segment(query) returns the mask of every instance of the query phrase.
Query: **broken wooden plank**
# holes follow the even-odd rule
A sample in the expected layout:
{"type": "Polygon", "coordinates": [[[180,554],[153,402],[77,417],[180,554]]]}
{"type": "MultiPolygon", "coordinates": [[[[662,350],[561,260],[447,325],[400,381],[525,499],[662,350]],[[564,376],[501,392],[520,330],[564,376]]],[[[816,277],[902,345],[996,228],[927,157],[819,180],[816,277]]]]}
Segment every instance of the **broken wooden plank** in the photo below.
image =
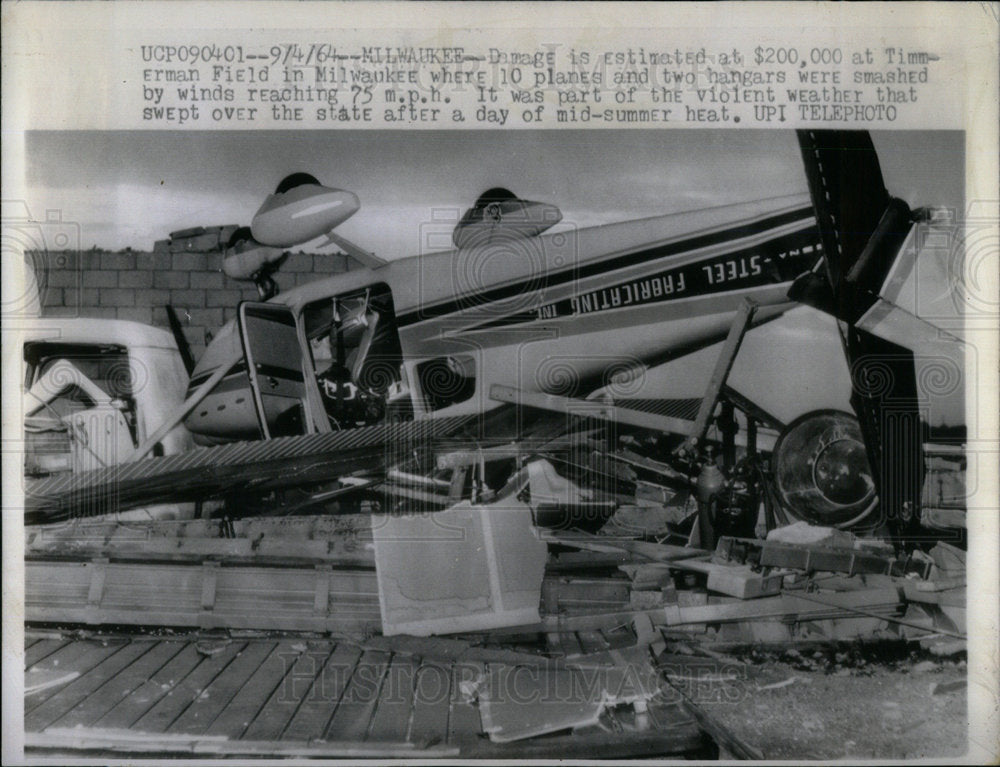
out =
{"type": "Polygon", "coordinates": [[[862,609],[878,610],[875,617],[882,617],[902,607],[898,591],[893,588],[839,593],[823,593],[821,598],[795,592],[783,592],[780,596],[723,604],[710,604],[701,606],[681,607],[668,606],[664,609],[666,625],[700,624],[763,619],[815,620],[821,617],[842,617],[862,609]]]}
{"type": "Polygon", "coordinates": [[[449,709],[447,736],[448,744],[465,743],[478,739],[483,730],[480,714],[481,710],[472,703],[485,677],[485,665],[480,663],[452,664],[450,672],[449,709]]]}
{"type": "Polygon", "coordinates": [[[540,536],[547,542],[576,548],[604,552],[621,551],[636,554],[651,561],[666,562],[710,556],[710,551],[691,547],[657,543],[594,535],[576,532],[568,533],[549,531],[541,531],[540,536]]]}
{"type": "Polygon", "coordinates": [[[409,733],[409,739],[416,744],[432,744],[443,743],[447,740],[450,699],[451,676],[449,667],[443,663],[423,661],[418,669],[413,703],[414,707],[409,733]]]}
{"type": "Polygon", "coordinates": [[[282,734],[282,740],[300,741],[307,742],[323,738],[326,732],[332,716],[362,655],[361,649],[341,641],[332,652],[282,734]]]}
{"type": "Polygon", "coordinates": [[[148,642],[149,650],[140,657],[112,677],[96,691],[54,723],[58,727],[92,726],[116,705],[129,696],[147,679],[182,649],[183,645],[179,642],[164,641],[158,642],[148,642]]]}
{"type": "Polygon", "coordinates": [[[751,324],[758,307],[757,303],[745,296],[732,320],[728,334],[721,347],[712,373],[710,377],[694,422],[687,434],[688,438],[684,442],[675,452],[693,452],[700,447],[707,433],[711,416],[714,412],[724,385],[725,385],[744,337],[751,324]]]}
{"type": "Polygon", "coordinates": [[[867,552],[862,549],[805,544],[722,537],[717,544],[716,555],[725,560],[771,567],[805,570],[809,572],[820,571],[853,574],[872,574],[903,575],[903,563],[895,558],[867,552]]]}
{"type": "Polygon", "coordinates": [[[366,739],[381,742],[397,742],[406,740],[412,713],[417,672],[421,664],[411,656],[394,654],[383,679],[366,739]]]}
{"type": "Polygon", "coordinates": [[[272,650],[245,683],[232,698],[230,702],[209,726],[205,735],[221,735],[235,740],[241,736],[251,724],[268,699],[283,681],[298,655],[306,649],[304,643],[286,640],[275,645],[272,650]]]}
{"type": "Polygon", "coordinates": [[[264,741],[279,740],[288,724],[299,708],[309,696],[317,694],[320,690],[315,684],[317,676],[324,667],[333,649],[329,642],[304,642],[305,648],[290,659],[290,669],[283,676],[281,684],[277,685],[268,699],[260,708],[254,719],[242,735],[243,739],[264,741]]]}
{"type": "MultiPolygon", "coordinates": [[[[26,731],[39,731],[52,724],[85,700],[124,668],[150,649],[152,642],[130,642],[103,656],[101,661],[95,666],[87,668],[86,672],[67,685],[53,690],[54,694],[33,708],[25,713],[24,726],[26,731]]],[[[81,670],[79,666],[68,663],[62,667],[67,671],[81,670]]],[[[45,695],[48,690],[32,697],[32,701],[45,695]]],[[[79,664],[86,668],[90,663],[79,664]]]]}
{"type": "Polygon", "coordinates": [[[586,615],[567,615],[545,616],[539,624],[521,627],[522,631],[534,630],[544,632],[592,630],[606,630],[628,625],[638,616],[647,615],[655,625],[672,626],[696,625],[740,621],[786,620],[790,621],[811,620],[827,617],[849,617],[853,614],[850,608],[857,607],[879,611],[879,616],[890,615],[901,607],[900,596],[895,588],[878,588],[844,593],[824,593],[825,607],[797,597],[793,593],[785,592],[778,596],[721,604],[711,604],[682,607],[675,605],[641,610],[615,611],[586,615]]]}
{"type": "Polygon", "coordinates": [[[203,659],[193,669],[147,712],[135,724],[135,729],[147,732],[165,733],[171,725],[184,711],[209,685],[219,673],[229,664],[244,645],[240,642],[233,642],[217,654],[203,659]]]}
{"type": "Polygon", "coordinates": [[[389,665],[390,654],[376,651],[365,651],[358,661],[346,688],[337,705],[324,735],[326,740],[364,740],[369,729],[378,699],[379,692],[389,665]]]}
{"type": "Polygon", "coordinates": [[[211,683],[184,711],[182,715],[170,725],[169,732],[194,735],[206,732],[209,726],[230,702],[273,649],[275,643],[263,641],[254,641],[238,652],[233,659],[211,683]]]}
{"type": "Polygon", "coordinates": [[[550,736],[497,744],[487,739],[461,743],[461,755],[463,759],[499,759],[523,761],[532,760],[551,760],[556,753],[560,759],[572,759],[590,761],[597,759],[662,759],[668,756],[680,758],[704,756],[708,751],[708,739],[693,721],[674,722],[669,729],[640,732],[590,732],[550,736]]]}
{"type": "Polygon", "coordinates": [[[374,560],[371,544],[349,552],[337,551],[333,541],[325,540],[254,541],[246,539],[179,539],[175,541],[167,539],[157,539],[146,542],[108,545],[100,543],[60,550],[54,546],[36,549],[28,554],[28,559],[75,561],[82,557],[96,557],[125,562],[133,561],[175,563],[199,563],[207,557],[227,559],[232,562],[249,566],[257,565],[274,566],[305,566],[319,563],[346,566],[373,566],[374,560]]]}
{"type": "Polygon", "coordinates": [[[63,686],[74,680],[80,676],[80,672],[75,671],[67,673],[59,672],[40,672],[25,679],[24,694],[26,696],[34,695],[49,689],[63,686]]]}
{"type": "Polygon", "coordinates": [[[617,609],[629,604],[629,582],[620,577],[598,578],[572,577],[546,578],[543,585],[544,609],[547,614],[562,612],[574,612],[582,610],[608,610],[617,609]]]}
{"type": "Polygon", "coordinates": [[[537,439],[524,439],[504,445],[488,447],[449,445],[448,451],[439,453],[436,458],[437,469],[452,469],[471,466],[501,460],[517,460],[534,454],[554,452],[566,452],[578,449],[582,441],[595,430],[591,430],[561,437],[537,439]]]}
{"type": "Polygon", "coordinates": [[[30,669],[35,664],[69,644],[70,639],[63,637],[58,638],[42,639],[34,643],[25,650],[25,666],[26,670],[30,669]]]}
{"type": "Polygon", "coordinates": [[[327,572],[329,603],[316,612],[317,570],[311,566],[277,568],[236,565],[207,570],[202,564],[115,562],[103,565],[105,571],[100,604],[88,605],[89,564],[53,561],[25,561],[26,611],[29,620],[52,622],[98,622],[108,624],[190,626],[237,629],[336,631],[340,633],[367,633],[379,626],[378,589],[374,571],[336,568],[327,572]],[[215,579],[215,588],[206,593],[205,580],[208,575],[215,579]],[[214,595],[208,610],[204,607],[206,595],[214,595]]]}
{"type": "MultiPolygon", "coordinates": [[[[66,673],[74,671],[84,674],[97,666],[111,655],[128,645],[128,640],[122,638],[107,640],[95,638],[71,640],[60,643],[59,647],[33,663],[28,671],[48,675],[52,672],[66,673]]],[[[26,713],[56,693],[52,688],[38,691],[26,705],[26,713]]]]}
{"type": "Polygon", "coordinates": [[[113,729],[130,727],[172,690],[175,685],[189,674],[202,658],[197,651],[194,643],[186,642],[179,653],[147,679],[128,696],[120,701],[98,720],[93,726],[97,728],[113,729]]]}
{"type": "Polygon", "coordinates": [[[195,736],[102,729],[54,728],[43,733],[25,733],[25,748],[42,753],[49,751],[107,751],[127,754],[169,754],[224,757],[253,757],[370,759],[399,758],[431,759],[459,756],[459,749],[455,747],[429,745],[419,750],[409,743],[346,742],[318,743],[275,741],[233,741],[220,736],[199,735],[195,736]]]}

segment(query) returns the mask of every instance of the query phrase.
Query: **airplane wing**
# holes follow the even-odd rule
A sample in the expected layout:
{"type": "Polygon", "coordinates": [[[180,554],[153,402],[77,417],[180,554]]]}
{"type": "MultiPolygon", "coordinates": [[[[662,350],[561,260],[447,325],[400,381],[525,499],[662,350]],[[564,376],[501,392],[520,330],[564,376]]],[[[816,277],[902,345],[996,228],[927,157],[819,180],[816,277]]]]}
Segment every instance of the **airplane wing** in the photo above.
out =
{"type": "Polygon", "coordinates": [[[330,244],[335,244],[348,254],[367,267],[373,269],[385,265],[387,261],[364,249],[342,236],[331,231],[325,234],[325,241],[319,245],[323,247],[330,244]]]}

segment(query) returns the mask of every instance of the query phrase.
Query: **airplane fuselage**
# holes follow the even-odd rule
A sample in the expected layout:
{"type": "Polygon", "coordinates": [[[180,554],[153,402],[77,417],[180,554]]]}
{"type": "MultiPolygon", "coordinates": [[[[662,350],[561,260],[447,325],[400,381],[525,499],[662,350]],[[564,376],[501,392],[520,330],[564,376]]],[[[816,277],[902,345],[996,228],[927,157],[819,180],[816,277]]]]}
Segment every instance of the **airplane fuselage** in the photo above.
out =
{"type": "MultiPolygon", "coordinates": [[[[801,195],[578,229],[565,226],[536,236],[496,235],[472,246],[395,260],[375,269],[361,269],[326,278],[284,292],[271,301],[288,306],[302,326],[299,335],[307,397],[313,398],[311,428],[322,431],[332,428],[322,415],[320,390],[314,378],[328,360],[317,360],[313,317],[324,303],[340,298],[345,306],[370,294],[382,297],[381,328],[398,334],[398,355],[383,354],[383,373],[395,364],[415,418],[482,412],[498,405],[488,398],[492,383],[548,393],[581,395],[607,384],[627,395],[630,383],[614,374],[643,369],[718,340],[727,333],[734,311],[746,296],[758,303],[757,322],[774,318],[792,306],[786,295],[793,278],[815,267],[823,254],[809,197],[801,195]],[[455,372],[444,393],[428,393],[437,369],[455,372]]],[[[257,417],[249,397],[247,369],[238,364],[189,416],[185,424],[205,442],[253,437],[257,431],[257,417]]],[[[220,330],[193,372],[190,392],[240,351],[240,333],[233,322],[220,330]]],[[[357,355],[370,350],[362,344],[357,355]]]]}

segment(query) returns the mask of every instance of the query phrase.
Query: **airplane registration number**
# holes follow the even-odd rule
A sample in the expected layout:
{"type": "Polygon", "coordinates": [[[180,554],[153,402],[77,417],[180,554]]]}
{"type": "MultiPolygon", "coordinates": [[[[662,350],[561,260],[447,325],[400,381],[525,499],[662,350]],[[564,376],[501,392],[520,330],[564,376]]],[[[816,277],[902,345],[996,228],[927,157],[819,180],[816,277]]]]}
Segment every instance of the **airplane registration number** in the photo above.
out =
{"type": "Polygon", "coordinates": [[[740,279],[745,279],[762,273],[761,258],[758,254],[747,257],[742,257],[708,265],[702,267],[705,272],[710,285],[722,283],[740,279]]]}

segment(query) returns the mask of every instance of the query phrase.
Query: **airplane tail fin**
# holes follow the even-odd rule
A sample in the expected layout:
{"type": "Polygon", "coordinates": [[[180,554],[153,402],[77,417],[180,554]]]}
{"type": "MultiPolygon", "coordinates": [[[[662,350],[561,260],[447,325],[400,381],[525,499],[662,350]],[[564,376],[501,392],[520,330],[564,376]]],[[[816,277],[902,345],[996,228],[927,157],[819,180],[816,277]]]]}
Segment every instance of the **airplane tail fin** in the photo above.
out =
{"type": "Polygon", "coordinates": [[[789,297],[828,312],[849,325],[844,338],[853,389],[851,403],[860,420],[870,463],[874,471],[884,521],[903,535],[917,522],[923,474],[923,428],[921,424],[913,350],[902,344],[913,337],[912,329],[924,321],[909,314],[902,323],[884,323],[885,316],[898,307],[881,297],[914,221],[907,203],[889,196],[873,143],[867,131],[798,131],[805,170],[825,253],[825,274],[807,273],[794,282],[789,297]],[[901,333],[883,332],[902,327],[907,330],[901,333]],[[873,322],[873,317],[883,317],[883,322],[873,322]]]}

